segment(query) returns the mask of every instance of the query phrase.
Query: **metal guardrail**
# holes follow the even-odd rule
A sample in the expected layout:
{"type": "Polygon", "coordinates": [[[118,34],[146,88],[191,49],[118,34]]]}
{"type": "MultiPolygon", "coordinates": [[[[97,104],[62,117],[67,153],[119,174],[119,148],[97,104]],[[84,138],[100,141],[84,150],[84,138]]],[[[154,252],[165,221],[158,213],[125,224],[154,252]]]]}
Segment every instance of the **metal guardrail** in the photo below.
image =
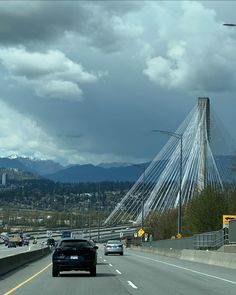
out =
{"type": "Polygon", "coordinates": [[[203,233],[194,235],[194,249],[202,250],[209,249],[214,250],[219,248],[225,244],[227,240],[228,237],[226,235],[223,229],[216,231],[203,233]]]}

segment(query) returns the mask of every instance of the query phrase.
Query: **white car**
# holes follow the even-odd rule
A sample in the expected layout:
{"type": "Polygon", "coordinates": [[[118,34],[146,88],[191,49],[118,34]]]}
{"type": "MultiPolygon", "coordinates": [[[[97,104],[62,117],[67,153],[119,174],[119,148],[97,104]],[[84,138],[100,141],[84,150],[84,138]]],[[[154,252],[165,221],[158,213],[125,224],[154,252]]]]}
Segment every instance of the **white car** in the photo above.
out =
{"type": "Polygon", "coordinates": [[[118,254],[123,255],[124,252],[123,247],[123,243],[119,240],[108,240],[108,241],[104,246],[104,255],[114,254],[118,254]]]}

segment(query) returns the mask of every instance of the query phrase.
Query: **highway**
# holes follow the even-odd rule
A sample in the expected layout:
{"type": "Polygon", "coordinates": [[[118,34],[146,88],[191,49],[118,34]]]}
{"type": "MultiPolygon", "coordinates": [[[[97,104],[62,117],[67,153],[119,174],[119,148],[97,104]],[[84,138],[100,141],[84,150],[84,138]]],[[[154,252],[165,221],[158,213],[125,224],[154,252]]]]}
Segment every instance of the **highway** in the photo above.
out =
{"type": "Polygon", "coordinates": [[[51,255],[30,264],[16,271],[1,277],[0,282],[0,294],[9,295],[9,294],[22,295],[56,294],[61,295],[84,294],[95,295],[99,294],[104,295],[140,294],[144,295],[177,295],[197,295],[201,294],[214,295],[236,295],[236,269],[232,269],[191,262],[144,252],[129,249],[125,249],[125,256],[103,256],[103,246],[99,245],[98,256],[97,277],[90,277],[88,272],[63,272],[59,277],[53,278],[51,275],[51,255]]]}
{"type": "Polygon", "coordinates": [[[28,251],[34,250],[38,249],[42,247],[42,244],[36,245],[30,244],[29,246],[25,246],[14,248],[9,248],[5,246],[0,245],[0,258],[1,258],[9,256],[14,255],[28,251]]]}
{"type": "MultiPolygon", "coordinates": [[[[28,246],[19,247],[15,248],[7,248],[4,244],[0,244],[0,258],[6,257],[12,255],[18,254],[24,252],[34,250],[43,247],[42,242],[46,243],[47,239],[46,234],[46,232],[42,233],[34,233],[34,236],[37,238],[38,244],[34,245],[32,244],[32,240],[30,240],[30,245],[28,246]]],[[[122,226],[121,227],[111,228],[101,228],[100,233],[100,240],[102,241],[106,241],[109,239],[115,239],[120,238],[120,232],[122,232],[124,237],[132,235],[136,228],[128,229],[126,227],[122,226]]],[[[89,238],[90,235],[93,239],[97,240],[98,238],[97,228],[95,229],[91,229],[91,233],[87,228],[86,233],[82,233],[82,231],[80,230],[72,230],[73,234],[73,237],[80,237],[89,238]]],[[[58,232],[54,232],[52,236],[55,240],[59,240],[61,236],[58,232]]],[[[1,238],[0,241],[2,241],[1,238]]]]}

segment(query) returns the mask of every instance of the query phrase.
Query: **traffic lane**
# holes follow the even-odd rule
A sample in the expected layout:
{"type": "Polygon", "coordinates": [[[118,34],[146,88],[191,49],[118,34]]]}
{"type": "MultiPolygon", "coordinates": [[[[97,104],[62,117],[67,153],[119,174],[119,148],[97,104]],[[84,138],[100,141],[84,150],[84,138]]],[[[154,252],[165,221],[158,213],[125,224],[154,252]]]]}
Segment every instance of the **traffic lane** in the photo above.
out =
{"type": "Polygon", "coordinates": [[[18,285],[24,281],[28,278],[32,276],[32,274],[36,273],[42,269],[51,262],[51,254],[44,257],[43,258],[30,263],[16,269],[4,275],[0,276],[0,295],[4,294],[11,289],[18,285]]]}
{"type": "MultiPolygon", "coordinates": [[[[103,252],[100,248],[98,255],[97,277],[90,277],[88,273],[84,272],[63,272],[59,278],[52,278],[51,273],[51,256],[40,260],[20,270],[9,276],[0,282],[1,290],[4,282],[3,294],[23,282],[42,269],[48,266],[48,268],[30,281],[12,293],[13,294],[49,294],[53,294],[56,292],[59,294],[75,294],[79,292],[81,294],[97,294],[100,292],[102,294],[166,294],[211,294],[235,294],[235,284],[232,290],[225,287],[225,282],[221,282],[220,287],[214,282],[209,282],[214,278],[203,276],[198,273],[189,272],[190,266],[195,272],[200,272],[202,267],[209,267],[208,272],[212,268],[213,273],[207,275],[214,275],[215,269],[214,267],[189,262],[185,262],[171,258],[139,252],[127,250],[125,252],[125,256],[103,256],[103,252]],[[181,267],[176,269],[176,266],[181,267]],[[182,274],[182,271],[187,273],[182,274]]],[[[235,276],[235,270],[226,269],[225,277],[228,276],[227,270],[231,276],[235,276]]]]}
{"type": "Polygon", "coordinates": [[[159,263],[166,264],[171,263],[169,264],[174,264],[173,267],[175,267],[178,271],[178,268],[182,269],[186,268],[191,270],[196,273],[201,272],[199,273],[204,272],[208,275],[214,277],[214,276],[219,277],[226,280],[235,281],[236,275],[236,269],[229,268],[217,266],[196,262],[184,260],[181,260],[176,258],[165,256],[163,256],[151,253],[147,253],[140,251],[126,249],[129,251],[126,251],[128,255],[141,256],[141,259],[143,256],[143,259],[153,261],[149,259],[154,259],[159,261],[159,263]]]}
{"type": "Polygon", "coordinates": [[[122,295],[134,294],[127,282],[127,284],[123,286],[120,281],[117,274],[113,273],[104,261],[98,257],[97,273],[97,277],[91,277],[89,272],[62,272],[59,277],[52,277],[51,261],[51,254],[50,256],[30,264],[29,266],[21,269],[4,277],[0,281],[1,290],[0,294],[28,295],[55,294],[65,295],[84,294],[98,295],[96,294],[109,295],[107,294],[122,295]],[[35,274],[39,274],[33,278],[32,278],[35,274]],[[8,292],[13,289],[12,293],[8,292]],[[44,269],[46,269],[40,273],[39,272],[44,269]]]}
{"type": "Polygon", "coordinates": [[[195,295],[204,294],[214,295],[225,294],[235,295],[236,291],[236,270],[212,266],[203,264],[180,260],[173,258],[124,249],[126,250],[124,256],[111,255],[103,257],[104,261],[108,264],[114,273],[119,271],[120,275],[120,279],[125,283],[128,279],[136,288],[136,294],[153,294],[155,289],[155,294],[166,294],[170,295],[175,294],[191,294],[195,295]]]}

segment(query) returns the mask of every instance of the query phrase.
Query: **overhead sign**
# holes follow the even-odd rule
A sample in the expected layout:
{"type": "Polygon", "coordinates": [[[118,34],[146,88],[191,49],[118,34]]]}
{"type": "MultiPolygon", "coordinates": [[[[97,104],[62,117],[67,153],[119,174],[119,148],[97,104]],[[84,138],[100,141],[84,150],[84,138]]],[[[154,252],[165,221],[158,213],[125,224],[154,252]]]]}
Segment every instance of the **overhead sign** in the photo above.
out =
{"type": "Polygon", "coordinates": [[[236,215],[223,215],[223,228],[228,228],[229,226],[229,221],[235,219],[236,219],[236,215]]]}
{"type": "Polygon", "coordinates": [[[139,237],[143,236],[145,232],[143,228],[140,228],[138,231],[138,235],[139,237]]]}

